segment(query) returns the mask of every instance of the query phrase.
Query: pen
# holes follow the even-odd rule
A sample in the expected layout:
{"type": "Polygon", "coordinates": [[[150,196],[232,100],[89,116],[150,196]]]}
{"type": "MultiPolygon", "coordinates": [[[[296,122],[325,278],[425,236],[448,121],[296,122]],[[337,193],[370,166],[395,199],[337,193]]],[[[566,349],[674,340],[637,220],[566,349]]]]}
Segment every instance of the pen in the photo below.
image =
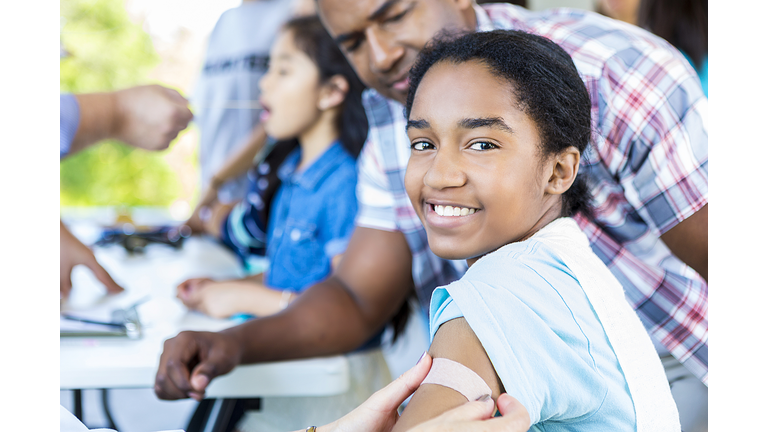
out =
{"type": "Polygon", "coordinates": [[[123,328],[125,327],[124,323],[109,322],[105,322],[76,317],[68,314],[62,314],[61,316],[67,319],[80,322],[92,324],[96,324],[123,328]]]}

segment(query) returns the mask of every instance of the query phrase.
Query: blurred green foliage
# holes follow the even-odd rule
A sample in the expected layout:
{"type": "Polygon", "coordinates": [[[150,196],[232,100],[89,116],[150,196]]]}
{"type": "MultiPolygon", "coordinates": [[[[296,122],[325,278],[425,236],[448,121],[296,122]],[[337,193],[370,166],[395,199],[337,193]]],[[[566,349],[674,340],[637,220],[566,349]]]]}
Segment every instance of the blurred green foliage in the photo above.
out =
{"type": "MultiPolygon", "coordinates": [[[[63,47],[70,55],[60,61],[60,92],[80,93],[109,91],[147,83],[146,76],[160,61],[149,36],[140,25],[129,20],[123,0],[61,0],[60,11],[63,24],[61,34],[63,47]]],[[[65,206],[121,205],[135,206],[140,205],[167,206],[180,194],[180,185],[176,175],[163,158],[163,154],[135,149],[114,141],[106,141],[65,159],[60,163],[60,205],[65,206]]]]}

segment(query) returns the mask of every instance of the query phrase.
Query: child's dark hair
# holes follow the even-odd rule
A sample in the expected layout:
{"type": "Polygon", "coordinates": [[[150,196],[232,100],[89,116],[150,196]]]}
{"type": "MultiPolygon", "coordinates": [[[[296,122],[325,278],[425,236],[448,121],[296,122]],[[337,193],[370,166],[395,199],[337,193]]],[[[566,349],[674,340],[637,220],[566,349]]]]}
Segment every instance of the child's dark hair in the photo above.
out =
{"type": "Polygon", "coordinates": [[[321,83],[336,75],[340,75],[345,78],[350,86],[342,106],[337,126],[340,133],[340,141],[349,154],[356,158],[359,154],[366,139],[368,131],[368,123],[362,103],[362,93],[365,87],[336,44],[322,24],[318,16],[314,15],[293,18],[284,25],[283,29],[292,32],[295,45],[307,55],[315,64],[319,71],[321,83]]]}
{"type": "MultiPolygon", "coordinates": [[[[591,134],[591,106],[589,94],[570,56],[555,43],[543,37],[519,31],[496,30],[489,32],[469,33],[458,37],[442,35],[435,39],[422,51],[410,73],[410,85],[405,108],[405,116],[409,118],[415,93],[426,72],[437,63],[446,62],[459,64],[474,60],[486,65],[492,74],[508,82],[521,110],[535,122],[541,140],[540,155],[545,156],[560,152],[571,146],[576,147],[582,155],[589,142],[591,134]]],[[[563,194],[563,205],[562,216],[570,216],[580,212],[590,215],[590,194],[583,169],[579,174],[570,189],[563,194]]]]}

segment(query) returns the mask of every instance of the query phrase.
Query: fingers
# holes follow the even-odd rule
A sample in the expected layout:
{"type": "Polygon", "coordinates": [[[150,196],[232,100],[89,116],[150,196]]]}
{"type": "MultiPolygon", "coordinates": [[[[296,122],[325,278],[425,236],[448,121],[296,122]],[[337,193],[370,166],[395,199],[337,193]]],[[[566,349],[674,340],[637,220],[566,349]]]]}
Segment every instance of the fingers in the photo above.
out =
{"type": "Polygon", "coordinates": [[[484,420],[490,418],[493,414],[495,405],[492,398],[488,397],[486,400],[471,401],[457,407],[444,413],[437,418],[442,422],[451,423],[462,421],[471,421],[484,420]]]}
{"type": "Polygon", "coordinates": [[[517,420],[527,428],[530,424],[530,418],[528,413],[524,406],[515,398],[505,393],[502,393],[497,400],[497,406],[503,417],[507,419],[508,422],[513,422],[517,420]]]}
{"type": "Polygon", "coordinates": [[[183,332],[174,338],[165,341],[156,377],[154,390],[158,397],[165,400],[172,400],[185,398],[189,397],[188,394],[193,389],[189,380],[189,368],[192,360],[198,355],[199,347],[195,342],[194,338],[190,336],[189,332],[183,332]]]}
{"type": "Polygon", "coordinates": [[[425,352],[417,364],[388,385],[371,396],[369,400],[372,409],[379,411],[385,412],[396,409],[402,402],[416,391],[428,373],[431,367],[432,357],[425,352]]]}
{"type": "Polygon", "coordinates": [[[125,290],[114,281],[107,271],[97,262],[96,263],[95,256],[93,260],[84,264],[92,271],[94,275],[106,288],[109,293],[119,293],[125,290]]]}
{"type": "Polygon", "coordinates": [[[60,274],[60,292],[61,298],[65,298],[69,296],[72,287],[71,276],[71,269],[65,270],[60,274]]]}

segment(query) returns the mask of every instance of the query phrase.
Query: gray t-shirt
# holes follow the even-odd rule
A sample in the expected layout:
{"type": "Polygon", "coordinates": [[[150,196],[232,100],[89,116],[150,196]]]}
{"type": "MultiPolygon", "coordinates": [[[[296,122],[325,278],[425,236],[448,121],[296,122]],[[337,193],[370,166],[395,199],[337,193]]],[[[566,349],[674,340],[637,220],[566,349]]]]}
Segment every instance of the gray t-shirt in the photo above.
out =
{"type": "MultiPolygon", "coordinates": [[[[192,102],[195,112],[195,120],[200,132],[200,150],[199,155],[202,185],[206,186],[209,180],[226,160],[243,142],[257,123],[260,111],[258,82],[266,71],[269,51],[282,24],[290,18],[293,1],[281,0],[262,0],[242,3],[239,7],[230,9],[222,14],[210,36],[204,63],[197,82],[192,102]]],[[[247,190],[247,179],[244,175],[222,186],[219,197],[224,202],[235,201],[243,198],[247,190]]]]}

